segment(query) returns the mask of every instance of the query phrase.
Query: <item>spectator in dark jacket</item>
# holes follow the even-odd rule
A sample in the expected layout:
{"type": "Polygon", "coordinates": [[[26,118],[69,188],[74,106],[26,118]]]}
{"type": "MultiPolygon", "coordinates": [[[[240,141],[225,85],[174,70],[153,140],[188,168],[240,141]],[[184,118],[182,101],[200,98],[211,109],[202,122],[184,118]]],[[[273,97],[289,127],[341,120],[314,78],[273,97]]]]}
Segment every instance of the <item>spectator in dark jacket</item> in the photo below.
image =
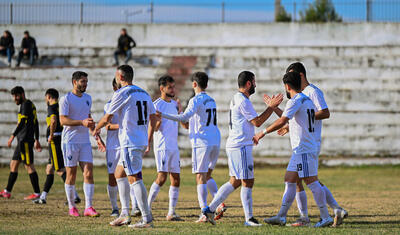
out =
{"type": "Polygon", "coordinates": [[[34,63],[34,59],[38,57],[38,52],[35,39],[34,38],[30,36],[28,31],[25,31],[24,33],[24,37],[22,40],[21,45],[21,49],[18,56],[17,61],[17,67],[19,66],[21,61],[24,56],[28,56],[30,60],[30,65],[32,66],[34,63]]]}
{"type": "Polygon", "coordinates": [[[7,56],[9,65],[11,68],[11,61],[12,57],[15,52],[14,45],[14,40],[10,31],[6,30],[7,31],[4,31],[3,35],[0,39],[0,55],[7,56]]]}
{"type": "Polygon", "coordinates": [[[114,52],[115,64],[113,65],[119,65],[118,56],[118,55],[122,54],[126,56],[125,63],[126,65],[129,60],[130,60],[132,56],[131,49],[132,48],[136,47],[136,44],[132,37],[129,36],[125,28],[123,28],[122,30],[121,28],[121,33],[119,38],[118,41],[118,49],[114,52]]]}

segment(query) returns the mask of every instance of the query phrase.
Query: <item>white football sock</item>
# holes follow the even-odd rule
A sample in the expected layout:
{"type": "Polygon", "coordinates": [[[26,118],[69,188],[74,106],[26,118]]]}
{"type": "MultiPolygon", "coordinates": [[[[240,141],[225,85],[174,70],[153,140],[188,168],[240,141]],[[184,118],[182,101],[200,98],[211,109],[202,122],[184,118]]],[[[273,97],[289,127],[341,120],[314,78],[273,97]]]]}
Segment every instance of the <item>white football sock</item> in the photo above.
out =
{"type": "Polygon", "coordinates": [[[69,209],[74,208],[72,207],[76,207],[74,197],[75,185],[71,185],[65,184],[65,190],[68,202],[69,209]]]}
{"type": "Polygon", "coordinates": [[[111,205],[113,210],[118,210],[117,199],[118,188],[117,186],[113,186],[107,185],[107,190],[111,205]]]}
{"type": "Polygon", "coordinates": [[[303,217],[308,217],[307,199],[307,196],[305,191],[303,190],[304,191],[296,192],[296,200],[299,212],[302,218],[303,217]]]}
{"type": "Polygon", "coordinates": [[[156,198],[159,192],[161,187],[156,183],[154,181],[150,189],[148,199],[148,205],[151,211],[151,206],[154,201],[156,198]]]}
{"type": "Polygon", "coordinates": [[[129,211],[130,195],[130,186],[127,177],[123,177],[125,178],[118,178],[116,179],[117,183],[121,206],[121,216],[125,216],[129,215],[129,211]]]}
{"type": "Polygon", "coordinates": [[[75,200],[77,198],[79,198],[79,196],[76,190],[76,188],[74,188],[74,196],[75,200]]]}
{"type": "Polygon", "coordinates": [[[252,188],[250,188],[242,186],[241,191],[241,197],[242,205],[244,210],[245,216],[245,220],[247,221],[251,218],[253,217],[253,210],[252,192],[252,188]]]}
{"type": "MultiPolygon", "coordinates": [[[[131,188],[130,191],[131,191],[130,196],[132,206],[132,210],[140,208],[138,206],[138,205],[135,194],[134,193],[134,189],[131,188]]],[[[129,184],[128,180],[127,178],[128,186],[129,184]]]]}
{"type": "Polygon", "coordinates": [[[84,183],[83,186],[85,197],[85,209],[91,207],[92,207],[92,201],[94,193],[94,184],[84,183]]]}
{"type": "Polygon", "coordinates": [[[319,207],[320,213],[321,218],[324,219],[330,217],[327,207],[326,202],[326,197],[325,192],[319,182],[320,181],[314,181],[313,183],[306,185],[309,187],[313,194],[314,199],[318,207],[319,207]]]}
{"type": "Polygon", "coordinates": [[[293,183],[285,182],[285,189],[282,200],[282,204],[279,213],[278,211],[278,216],[281,217],[286,217],[289,209],[295,198],[296,194],[296,183],[293,183]]]}
{"type": "Polygon", "coordinates": [[[324,185],[323,187],[322,185],[322,188],[325,192],[327,204],[333,209],[337,209],[340,208],[340,207],[337,202],[328,188],[324,185]]]}
{"type": "Polygon", "coordinates": [[[40,199],[45,200],[46,200],[47,194],[47,192],[43,191],[40,196],[40,199]]]}
{"type": "Polygon", "coordinates": [[[207,182],[207,187],[209,192],[214,199],[215,196],[218,191],[218,187],[214,179],[212,178],[210,178],[207,182]]]}
{"type": "Polygon", "coordinates": [[[169,194],[169,208],[168,215],[173,215],[175,212],[175,210],[179,195],[179,187],[171,186],[170,185],[169,194]]]}
{"type": "Polygon", "coordinates": [[[135,194],[139,208],[142,214],[143,221],[144,223],[148,223],[152,221],[152,219],[149,207],[148,208],[147,197],[147,192],[142,180],[139,180],[130,185],[131,190],[131,194],[135,194]]]}
{"type": "Polygon", "coordinates": [[[216,195],[213,199],[209,206],[210,210],[213,212],[215,212],[216,208],[223,202],[227,199],[227,197],[236,189],[229,183],[231,182],[226,182],[225,184],[220,187],[216,195]]]}
{"type": "Polygon", "coordinates": [[[208,193],[207,188],[207,184],[198,184],[197,187],[198,200],[199,202],[200,208],[203,208],[207,206],[207,195],[208,193]]]}

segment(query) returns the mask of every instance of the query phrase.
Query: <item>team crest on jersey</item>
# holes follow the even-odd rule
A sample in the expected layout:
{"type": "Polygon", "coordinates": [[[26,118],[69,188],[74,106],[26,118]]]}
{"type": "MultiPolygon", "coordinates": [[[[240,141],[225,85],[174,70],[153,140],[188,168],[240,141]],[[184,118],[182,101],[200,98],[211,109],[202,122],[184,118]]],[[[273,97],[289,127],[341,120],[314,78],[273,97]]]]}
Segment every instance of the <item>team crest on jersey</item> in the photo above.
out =
{"type": "Polygon", "coordinates": [[[90,103],[89,100],[88,102],[87,100],[86,102],[89,107],[90,103]]]}
{"type": "Polygon", "coordinates": [[[108,162],[107,165],[108,163],[108,167],[112,167],[112,162],[108,162]]]}
{"type": "Polygon", "coordinates": [[[253,171],[253,165],[249,165],[248,168],[250,171],[253,171]]]}
{"type": "Polygon", "coordinates": [[[72,155],[68,155],[70,156],[67,156],[68,160],[72,160],[72,155]]]}

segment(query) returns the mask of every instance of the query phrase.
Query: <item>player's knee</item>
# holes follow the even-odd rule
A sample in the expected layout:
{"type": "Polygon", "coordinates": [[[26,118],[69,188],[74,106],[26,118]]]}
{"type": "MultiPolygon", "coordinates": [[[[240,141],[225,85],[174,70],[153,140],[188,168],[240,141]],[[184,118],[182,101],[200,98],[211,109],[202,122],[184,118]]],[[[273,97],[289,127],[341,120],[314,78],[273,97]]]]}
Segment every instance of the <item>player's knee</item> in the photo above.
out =
{"type": "Polygon", "coordinates": [[[93,180],[93,172],[90,170],[88,169],[84,171],[83,174],[84,178],[87,180],[93,180]]]}

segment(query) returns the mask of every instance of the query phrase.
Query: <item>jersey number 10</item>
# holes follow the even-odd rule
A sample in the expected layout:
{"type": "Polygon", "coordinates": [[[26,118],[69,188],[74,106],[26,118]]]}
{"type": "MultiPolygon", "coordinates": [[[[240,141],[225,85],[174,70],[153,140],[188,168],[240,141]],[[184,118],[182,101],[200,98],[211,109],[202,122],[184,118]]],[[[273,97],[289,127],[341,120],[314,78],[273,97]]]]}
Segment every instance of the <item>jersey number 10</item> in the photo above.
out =
{"type": "Polygon", "coordinates": [[[136,104],[138,112],[138,118],[137,125],[147,125],[147,101],[137,101],[136,104]],[[142,107],[143,105],[143,109],[142,107]]]}
{"type": "Polygon", "coordinates": [[[315,113],[314,109],[307,109],[308,119],[309,126],[308,128],[309,132],[314,132],[314,127],[313,127],[315,119],[315,113]]]}

